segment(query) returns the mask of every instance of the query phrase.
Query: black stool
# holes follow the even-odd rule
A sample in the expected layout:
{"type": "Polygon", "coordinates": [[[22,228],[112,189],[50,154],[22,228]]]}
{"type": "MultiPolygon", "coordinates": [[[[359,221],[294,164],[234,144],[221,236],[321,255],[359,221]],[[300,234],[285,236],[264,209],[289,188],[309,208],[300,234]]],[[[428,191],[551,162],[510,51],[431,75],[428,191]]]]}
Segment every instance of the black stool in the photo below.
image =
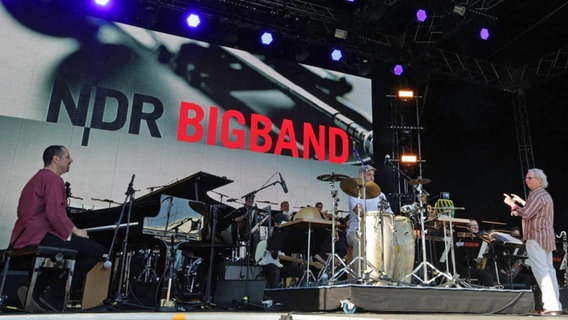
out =
{"type": "Polygon", "coordinates": [[[42,272],[50,270],[62,269],[67,272],[67,277],[64,292],[64,297],[60,311],[64,311],[68,301],[73,273],[75,265],[76,250],[46,246],[30,246],[19,249],[14,249],[10,252],[6,263],[13,266],[8,265],[5,269],[15,270],[22,269],[28,270],[30,274],[27,294],[23,303],[24,309],[29,309],[38,276],[42,272]]]}

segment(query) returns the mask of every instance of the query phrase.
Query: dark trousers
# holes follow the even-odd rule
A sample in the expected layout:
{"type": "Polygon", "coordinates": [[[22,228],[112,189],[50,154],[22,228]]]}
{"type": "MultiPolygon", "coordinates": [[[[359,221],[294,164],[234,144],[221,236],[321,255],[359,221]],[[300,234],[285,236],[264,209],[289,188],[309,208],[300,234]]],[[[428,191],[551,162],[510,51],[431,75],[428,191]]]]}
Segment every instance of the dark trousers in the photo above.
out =
{"type": "MultiPolygon", "coordinates": [[[[41,242],[40,245],[47,246],[57,247],[76,250],[77,252],[74,271],[70,290],[72,299],[81,298],[77,296],[82,290],[87,274],[102,258],[104,247],[98,243],[89,239],[76,236],[72,236],[70,241],[64,241],[52,234],[48,233],[41,242]]],[[[48,279],[42,281],[47,286],[52,285],[48,279]]]]}

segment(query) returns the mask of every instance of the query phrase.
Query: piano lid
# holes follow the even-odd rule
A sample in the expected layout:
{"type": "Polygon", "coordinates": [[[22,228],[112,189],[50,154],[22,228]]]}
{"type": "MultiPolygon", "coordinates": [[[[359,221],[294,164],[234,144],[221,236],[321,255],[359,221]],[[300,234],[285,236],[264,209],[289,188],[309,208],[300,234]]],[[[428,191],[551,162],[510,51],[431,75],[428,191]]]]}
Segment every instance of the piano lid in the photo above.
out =
{"type": "Polygon", "coordinates": [[[205,203],[162,194],[160,210],[155,217],[148,217],[144,218],[142,233],[156,236],[161,238],[170,239],[172,236],[177,239],[194,240],[200,241],[204,240],[202,230],[205,224],[205,219],[207,212],[207,206],[205,203]]]}
{"type": "Polygon", "coordinates": [[[148,198],[158,198],[159,200],[161,194],[165,194],[176,197],[192,199],[196,201],[203,201],[206,199],[200,199],[206,192],[215,189],[233,182],[233,180],[228,179],[225,177],[221,177],[208,173],[200,171],[183,179],[161,188],[157,189],[152,192],[142,196],[136,200],[143,201],[148,198]]]}
{"type": "MultiPolygon", "coordinates": [[[[142,224],[143,217],[152,217],[158,215],[164,195],[204,202],[208,204],[219,203],[208,196],[207,192],[233,182],[229,179],[200,171],[176,182],[139,197],[135,197],[132,206],[132,213],[131,222],[140,222],[140,228],[142,224]]],[[[115,207],[84,211],[70,214],[71,218],[77,227],[84,228],[116,224],[119,215],[122,209],[122,204],[115,207]]],[[[122,222],[126,222],[126,214],[124,215],[122,222]]]]}

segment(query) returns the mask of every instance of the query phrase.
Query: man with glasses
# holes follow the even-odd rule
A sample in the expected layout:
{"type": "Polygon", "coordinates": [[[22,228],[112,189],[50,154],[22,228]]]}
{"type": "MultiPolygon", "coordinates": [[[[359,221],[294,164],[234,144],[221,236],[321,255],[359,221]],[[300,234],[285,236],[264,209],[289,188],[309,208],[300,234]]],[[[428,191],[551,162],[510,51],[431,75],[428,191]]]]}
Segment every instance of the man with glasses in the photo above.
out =
{"type": "Polygon", "coordinates": [[[553,266],[553,258],[552,251],[556,249],[555,240],[555,234],[553,226],[554,216],[554,210],[553,201],[550,195],[545,189],[548,185],[547,177],[542,170],[534,168],[527,171],[525,182],[530,191],[526,202],[518,196],[505,194],[504,203],[511,207],[511,215],[522,217],[522,226],[523,240],[526,244],[527,255],[530,261],[532,272],[542,292],[543,309],[538,311],[539,314],[548,315],[558,315],[562,314],[562,305],[559,300],[559,293],[558,282],[556,276],[556,272],[553,266]]]}

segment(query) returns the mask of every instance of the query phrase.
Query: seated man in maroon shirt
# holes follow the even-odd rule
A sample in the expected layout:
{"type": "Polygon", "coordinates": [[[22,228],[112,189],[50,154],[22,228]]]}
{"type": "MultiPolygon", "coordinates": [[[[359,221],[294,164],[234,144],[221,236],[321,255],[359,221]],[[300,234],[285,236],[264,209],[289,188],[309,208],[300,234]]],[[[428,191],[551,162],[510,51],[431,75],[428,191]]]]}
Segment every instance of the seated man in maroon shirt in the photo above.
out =
{"type": "MultiPolygon", "coordinates": [[[[22,248],[27,246],[38,245],[57,247],[77,250],[76,260],[71,287],[71,299],[79,298],[88,272],[102,258],[103,247],[95,241],[90,240],[86,230],[76,228],[67,215],[66,206],[67,202],[65,186],[61,175],[69,171],[72,160],[68,150],[63,146],[54,145],[46,148],[43,154],[44,167],[37,172],[29,181],[22,190],[18,205],[17,213],[18,217],[12,232],[10,243],[16,248],[22,248]]],[[[60,278],[41,274],[36,282],[36,289],[33,295],[33,308],[37,310],[30,311],[62,311],[63,296],[60,278]]]]}

